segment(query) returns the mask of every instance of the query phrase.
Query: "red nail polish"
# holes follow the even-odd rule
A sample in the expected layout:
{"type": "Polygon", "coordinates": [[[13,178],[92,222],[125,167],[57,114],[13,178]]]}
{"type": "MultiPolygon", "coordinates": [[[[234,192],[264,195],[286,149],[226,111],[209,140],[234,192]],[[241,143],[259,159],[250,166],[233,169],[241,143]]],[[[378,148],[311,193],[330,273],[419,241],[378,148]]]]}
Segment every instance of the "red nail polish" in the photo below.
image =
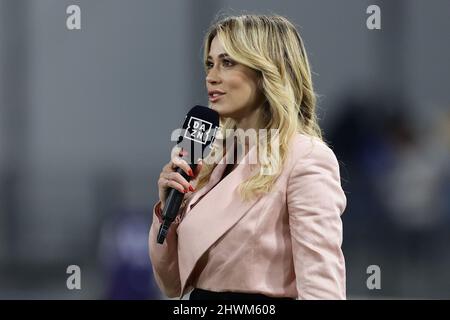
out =
{"type": "Polygon", "coordinates": [[[190,191],[193,192],[196,190],[190,185],[189,188],[190,191]]]}
{"type": "Polygon", "coordinates": [[[192,169],[189,169],[189,175],[192,177],[194,177],[194,173],[193,173],[192,169]]]}

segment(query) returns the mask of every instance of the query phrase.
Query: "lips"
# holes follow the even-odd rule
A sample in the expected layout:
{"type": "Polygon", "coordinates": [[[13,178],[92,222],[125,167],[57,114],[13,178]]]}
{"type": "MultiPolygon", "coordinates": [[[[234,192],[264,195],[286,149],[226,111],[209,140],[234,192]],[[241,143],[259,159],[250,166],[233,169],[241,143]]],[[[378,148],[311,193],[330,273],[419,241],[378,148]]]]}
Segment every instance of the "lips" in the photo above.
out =
{"type": "Polygon", "coordinates": [[[226,95],[224,94],[215,94],[213,95],[209,95],[209,99],[211,102],[215,102],[219,100],[223,95],[226,95]]]}
{"type": "Polygon", "coordinates": [[[211,102],[215,102],[219,100],[224,94],[225,96],[225,92],[218,90],[213,90],[208,92],[209,99],[211,102]]]}

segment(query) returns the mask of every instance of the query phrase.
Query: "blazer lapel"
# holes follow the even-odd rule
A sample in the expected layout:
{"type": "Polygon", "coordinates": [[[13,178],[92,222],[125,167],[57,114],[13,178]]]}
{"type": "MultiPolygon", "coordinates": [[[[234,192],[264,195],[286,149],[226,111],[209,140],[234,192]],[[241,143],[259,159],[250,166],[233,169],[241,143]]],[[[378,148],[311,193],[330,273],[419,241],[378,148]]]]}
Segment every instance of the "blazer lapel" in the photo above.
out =
{"type": "Polygon", "coordinates": [[[260,198],[258,197],[248,201],[243,201],[240,197],[238,189],[239,184],[254,174],[259,169],[259,165],[249,164],[249,159],[256,159],[256,153],[257,149],[254,145],[234,170],[221,181],[220,180],[227,165],[219,163],[213,171],[210,178],[210,182],[206,185],[194,196],[190,200],[184,217],[177,230],[178,236],[178,243],[179,265],[181,285],[181,299],[187,287],[187,282],[196,264],[200,258],[208,249],[213,244],[236,223],[240,220],[255,203],[260,198]],[[203,195],[205,195],[193,208],[189,208],[203,195]]]}
{"type": "Polygon", "coordinates": [[[197,192],[193,194],[193,195],[188,201],[187,207],[184,215],[187,215],[191,209],[191,206],[195,204],[198,200],[201,197],[214,187],[220,180],[226,167],[226,164],[219,163],[213,170],[213,171],[207,184],[197,192]]]}

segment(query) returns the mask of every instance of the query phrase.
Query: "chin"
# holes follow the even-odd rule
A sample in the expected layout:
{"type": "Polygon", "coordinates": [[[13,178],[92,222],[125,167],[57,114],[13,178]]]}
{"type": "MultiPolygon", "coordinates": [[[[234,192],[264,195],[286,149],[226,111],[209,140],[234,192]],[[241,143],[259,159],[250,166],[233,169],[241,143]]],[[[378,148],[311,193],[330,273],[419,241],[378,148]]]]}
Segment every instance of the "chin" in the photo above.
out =
{"type": "Polygon", "coordinates": [[[223,111],[223,108],[220,106],[216,104],[212,104],[211,106],[210,104],[210,108],[218,112],[220,116],[224,117],[226,116],[223,111]]]}
{"type": "Polygon", "coordinates": [[[232,113],[228,111],[227,110],[226,106],[223,106],[219,104],[212,104],[211,103],[210,108],[218,112],[219,116],[223,118],[233,118],[233,113],[232,113]]]}

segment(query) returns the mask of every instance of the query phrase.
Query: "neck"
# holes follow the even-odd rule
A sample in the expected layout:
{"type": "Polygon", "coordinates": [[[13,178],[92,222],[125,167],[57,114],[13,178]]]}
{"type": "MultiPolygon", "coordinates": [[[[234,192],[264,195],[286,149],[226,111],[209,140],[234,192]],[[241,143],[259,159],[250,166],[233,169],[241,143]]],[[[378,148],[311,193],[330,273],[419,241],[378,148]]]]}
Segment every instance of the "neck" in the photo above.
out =
{"type": "MultiPolygon", "coordinates": [[[[257,139],[256,144],[259,139],[259,129],[264,128],[262,109],[263,111],[263,105],[262,105],[241,116],[231,117],[234,121],[236,126],[236,129],[240,129],[246,132],[246,130],[252,129],[256,131],[257,139]]],[[[240,138],[234,137],[232,144],[234,146],[231,150],[235,148],[239,145],[243,151],[242,157],[246,155],[255,142],[252,141],[252,145],[250,145],[250,139],[246,139],[244,134],[244,137],[240,138]]],[[[226,148],[224,148],[223,155],[227,154],[226,153],[226,148]]]]}
{"type": "Polygon", "coordinates": [[[253,129],[257,130],[263,127],[261,116],[261,107],[259,107],[254,109],[243,117],[232,119],[235,121],[237,129],[241,129],[244,130],[253,129]]]}

